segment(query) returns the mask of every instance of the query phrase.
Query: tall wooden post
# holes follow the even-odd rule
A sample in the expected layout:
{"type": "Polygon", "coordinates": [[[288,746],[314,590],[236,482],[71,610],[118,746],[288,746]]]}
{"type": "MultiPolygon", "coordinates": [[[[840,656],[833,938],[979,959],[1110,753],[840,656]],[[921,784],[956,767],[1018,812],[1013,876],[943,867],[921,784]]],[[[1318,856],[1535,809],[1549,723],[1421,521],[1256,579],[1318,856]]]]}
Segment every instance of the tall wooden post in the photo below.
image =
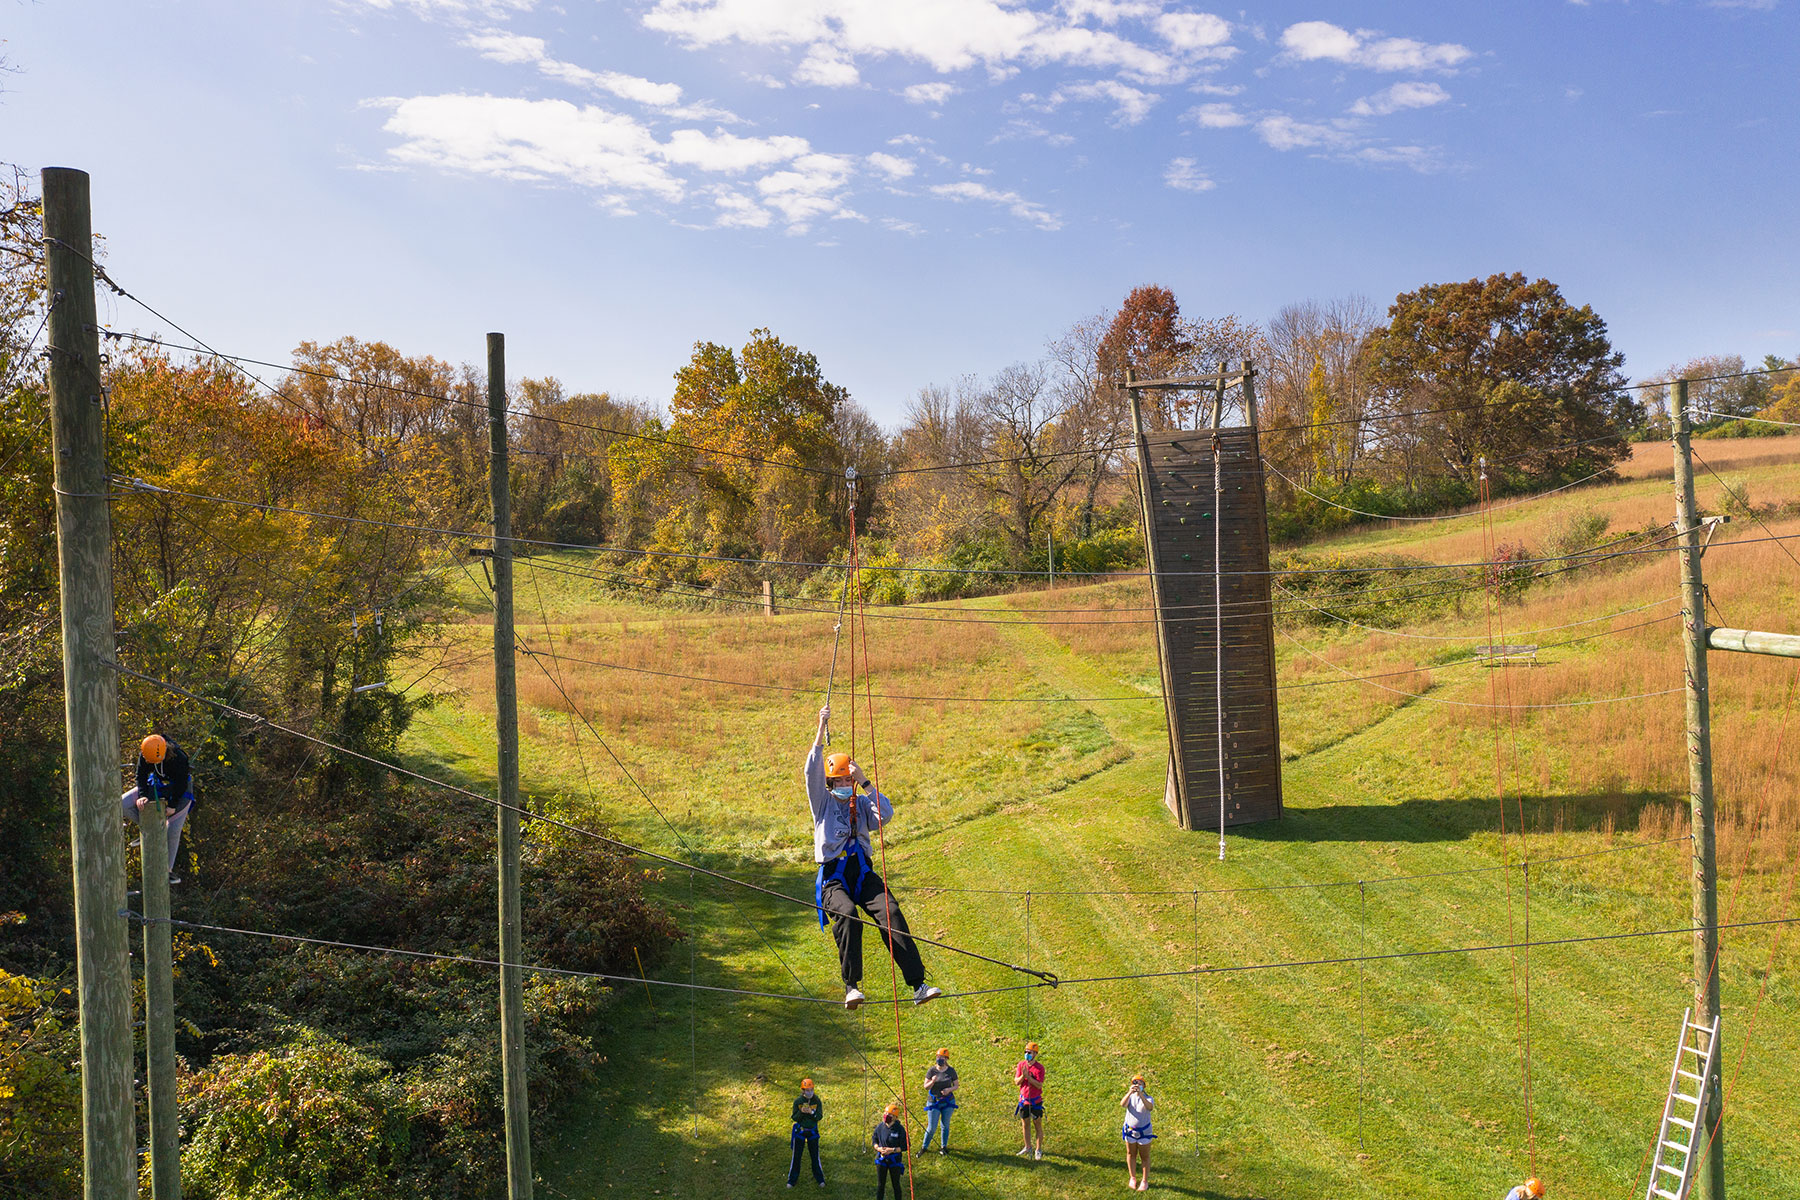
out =
{"type": "MultiPolygon", "coordinates": [[[[1683,617],[1691,826],[1694,1005],[1697,1020],[1716,1023],[1721,1011],[1718,947],[1714,803],[1707,653],[1701,540],[1690,449],[1687,381],[1679,380],[1671,386],[1671,418],[1683,617]]],[[[1721,1073],[1724,1054],[1714,1053],[1715,1070],[1705,1084],[1705,1122],[1709,1160],[1700,1166],[1694,1193],[1696,1200],[1725,1200],[1721,1073]]]]}
{"type": "Polygon", "coordinates": [[[180,1200],[181,1194],[172,966],[172,928],[169,923],[170,910],[168,832],[164,804],[157,797],[139,810],[141,880],[143,912],[142,940],[144,953],[146,1073],[149,1117],[152,1200],[180,1200]]]}
{"type": "Polygon", "coordinates": [[[766,617],[772,617],[776,615],[772,580],[764,580],[761,584],[763,608],[766,617]]]}
{"type": "Polygon", "coordinates": [[[500,993],[499,1002],[508,1200],[529,1200],[533,1193],[524,1042],[522,983],[522,923],[520,893],[520,791],[513,594],[504,334],[487,334],[491,493],[493,522],[494,640],[499,797],[498,820],[498,858],[500,993]]]}
{"type": "Polygon", "coordinates": [[[117,763],[120,751],[117,677],[107,665],[115,656],[107,470],[91,252],[89,176],[78,169],[45,168],[42,181],[49,315],[49,370],[61,608],[82,1077],[83,1183],[85,1200],[121,1200],[137,1196],[130,964],[125,906],[125,871],[117,763]]]}

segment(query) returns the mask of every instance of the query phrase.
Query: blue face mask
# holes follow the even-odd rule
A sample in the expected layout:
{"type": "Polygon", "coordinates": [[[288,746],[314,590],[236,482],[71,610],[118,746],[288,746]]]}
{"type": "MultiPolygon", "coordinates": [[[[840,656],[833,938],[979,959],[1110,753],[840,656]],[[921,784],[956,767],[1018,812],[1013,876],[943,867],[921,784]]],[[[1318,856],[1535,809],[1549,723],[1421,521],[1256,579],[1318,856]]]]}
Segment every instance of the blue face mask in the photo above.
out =
{"type": "Polygon", "coordinates": [[[854,786],[850,784],[845,784],[840,786],[836,785],[830,787],[831,794],[841,800],[848,801],[854,798],[855,792],[854,786]]]}
{"type": "Polygon", "coordinates": [[[1026,1061],[1035,1061],[1035,1052],[1026,1052],[1025,1057],[1026,1061]]]}

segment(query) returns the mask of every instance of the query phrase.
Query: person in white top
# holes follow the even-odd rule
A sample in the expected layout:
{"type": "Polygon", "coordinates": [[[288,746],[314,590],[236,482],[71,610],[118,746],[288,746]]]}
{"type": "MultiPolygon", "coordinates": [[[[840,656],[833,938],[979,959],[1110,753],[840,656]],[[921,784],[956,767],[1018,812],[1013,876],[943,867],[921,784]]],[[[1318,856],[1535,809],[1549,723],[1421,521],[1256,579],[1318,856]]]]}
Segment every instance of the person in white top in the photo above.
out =
{"type": "Polygon", "coordinates": [[[1537,1179],[1533,1177],[1509,1191],[1506,1195],[1505,1200],[1540,1200],[1548,1194],[1545,1186],[1537,1179]]]}
{"type": "Polygon", "coordinates": [[[1125,1110],[1122,1135],[1125,1144],[1129,1189],[1144,1191],[1148,1189],[1148,1167],[1150,1142],[1156,1136],[1152,1131],[1152,1116],[1156,1101],[1147,1092],[1144,1076],[1133,1076],[1129,1089],[1119,1103],[1125,1110]]]}

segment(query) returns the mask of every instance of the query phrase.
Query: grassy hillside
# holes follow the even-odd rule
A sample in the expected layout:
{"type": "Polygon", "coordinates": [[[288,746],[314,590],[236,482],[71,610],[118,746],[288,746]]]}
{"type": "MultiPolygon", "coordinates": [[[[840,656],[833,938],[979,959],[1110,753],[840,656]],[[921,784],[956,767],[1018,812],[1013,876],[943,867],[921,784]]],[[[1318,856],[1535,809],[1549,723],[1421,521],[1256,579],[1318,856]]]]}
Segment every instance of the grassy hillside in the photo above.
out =
{"type": "MultiPolygon", "coordinates": [[[[1681,687],[1674,560],[1646,554],[1543,581],[1493,612],[1480,592],[1376,632],[1340,623],[1284,622],[1278,643],[1287,818],[1233,833],[1222,864],[1213,837],[1180,833],[1161,806],[1165,742],[1144,588],[1125,582],[894,611],[871,621],[880,779],[900,810],[887,850],[891,878],[915,928],[928,936],[1072,978],[1447,949],[1524,939],[1545,940],[1684,926],[1688,910],[1682,696],[1586,703],[1681,687]],[[1498,671],[1462,664],[1472,643],[1540,643],[1539,665],[1498,671]]],[[[914,1119],[927,1055],[944,1044],[965,1080],[950,1156],[918,1162],[919,1195],[1099,1197],[1121,1188],[1118,1100],[1131,1073],[1143,1070],[1159,1103],[1152,1186],[1195,1197],[1498,1196],[1528,1168],[1521,1057],[1526,972],[1537,1169],[1559,1197],[1627,1197],[1659,1115],[1676,1025],[1691,989],[1688,938],[1679,936],[1411,958],[993,992],[900,1011],[914,1119]],[[1026,1038],[1041,1041],[1049,1074],[1046,1161],[1020,1162],[1009,1075],[1026,1038]]],[[[731,616],[613,604],[567,576],[520,566],[520,632],[549,658],[520,657],[526,787],[635,839],[811,900],[810,831],[797,781],[831,651],[831,615],[731,616]],[[563,701],[565,690],[663,810],[653,813],[563,701]],[[734,682],[695,683],[617,666],[734,682]]],[[[865,1145],[873,1116],[899,1085],[893,1009],[626,988],[603,1077],[561,1124],[539,1164],[550,1196],[756,1196],[782,1187],[789,1099],[809,1074],[825,1099],[828,1196],[863,1196],[873,1180],[865,1145]]],[[[1800,834],[1793,663],[1715,654],[1713,670],[1725,919],[1785,916],[1800,834]]],[[[1727,933],[1723,952],[1731,1184],[1741,1196],[1800,1194],[1791,1130],[1800,1126],[1800,955],[1778,926],[1727,933]]],[[[835,999],[840,993],[830,940],[806,909],[671,872],[659,888],[692,936],[663,978],[835,999]]],[[[1490,539],[1545,553],[1596,512],[1620,533],[1673,515],[1660,446],[1648,446],[1624,482],[1575,490],[1493,514],[1366,529],[1305,551],[1314,560],[1480,560],[1490,539]]],[[[414,728],[412,752],[480,782],[492,771],[484,617],[474,602],[448,633],[467,661],[434,675],[447,697],[414,728]]],[[[1728,623],[1786,630],[1800,600],[1800,569],[1777,545],[1721,545],[1764,533],[1746,514],[1723,531],[1706,559],[1712,597],[1728,623]]],[[[1800,533],[1800,444],[1704,443],[1701,450],[1779,533],[1800,533]]],[[[1020,975],[927,947],[931,977],[949,993],[1010,988],[1020,975]]],[[[1714,511],[1744,504],[1702,471],[1701,502],[1714,511]]],[[[887,964],[870,946],[868,991],[890,995],[887,964]]]]}

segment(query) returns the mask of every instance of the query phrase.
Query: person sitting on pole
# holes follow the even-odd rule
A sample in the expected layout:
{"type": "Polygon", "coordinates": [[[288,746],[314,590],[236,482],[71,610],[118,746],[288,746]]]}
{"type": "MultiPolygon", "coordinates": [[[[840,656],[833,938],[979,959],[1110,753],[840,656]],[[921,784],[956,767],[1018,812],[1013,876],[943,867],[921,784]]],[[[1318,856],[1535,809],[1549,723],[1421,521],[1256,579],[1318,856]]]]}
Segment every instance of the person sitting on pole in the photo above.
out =
{"type": "Polygon", "coordinates": [[[825,1177],[821,1167],[819,1150],[820,1138],[819,1127],[823,1109],[822,1101],[817,1097],[812,1078],[801,1080],[801,1092],[792,1105],[791,1158],[786,1185],[791,1188],[797,1185],[801,1164],[802,1146],[809,1152],[811,1169],[817,1186],[825,1186],[825,1177]]]}
{"type": "Polygon", "coordinates": [[[878,927],[908,988],[912,989],[914,1004],[923,1004],[942,995],[940,989],[925,984],[925,969],[903,913],[874,866],[869,831],[893,819],[892,802],[878,791],[848,754],[824,752],[831,711],[829,704],[820,710],[817,732],[802,772],[814,823],[815,859],[819,865],[815,893],[821,928],[829,921],[839,954],[841,974],[846,987],[845,1009],[854,1010],[867,1000],[861,989],[863,923],[855,916],[859,905],[878,927]]]}
{"type": "Polygon", "coordinates": [[[153,732],[142,740],[136,765],[135,786],[121,796],[122,812],[126,820],[137,823],[142,809],[154,798],[164,804],[167,823],[169,884],[181,883],[174,870],[184,827],[192,813],[195,801],[188,757],[174,741],[153,732]]]}

